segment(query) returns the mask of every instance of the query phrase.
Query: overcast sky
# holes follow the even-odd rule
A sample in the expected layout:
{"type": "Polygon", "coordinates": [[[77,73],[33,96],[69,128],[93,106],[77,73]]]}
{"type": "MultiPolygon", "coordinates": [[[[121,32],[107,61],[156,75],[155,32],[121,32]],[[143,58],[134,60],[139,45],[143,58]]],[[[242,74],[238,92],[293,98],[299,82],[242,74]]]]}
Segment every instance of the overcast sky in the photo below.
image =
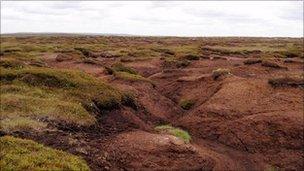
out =
{"type": "Polygon", "coordinates": [[[172,1],[148,1],[96,2],[98,1],[84,2],[79,1],[69,2],[65,1],[59,2],[52,1],[25,2],[1,1],[1,33],[26,32],[55,32],[78,33],[108,33],[125,34],[148,35],[189,36],[258,36],[303,37],[303,1],[286,1],[276,2],[268,1],[264,2],[260,1],[244,2],[233,1],[227,2],[214,2],[208,1],[202,2],[194,1],[190,2],[172,1]]]}

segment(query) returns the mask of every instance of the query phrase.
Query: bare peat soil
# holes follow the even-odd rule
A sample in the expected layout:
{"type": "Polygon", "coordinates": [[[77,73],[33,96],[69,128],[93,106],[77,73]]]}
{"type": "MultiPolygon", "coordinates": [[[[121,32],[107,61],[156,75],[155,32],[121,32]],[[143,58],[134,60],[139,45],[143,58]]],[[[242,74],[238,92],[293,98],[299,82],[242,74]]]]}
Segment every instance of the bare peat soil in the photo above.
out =
{"type": "Polygon", "coordinates": [[[274,87],[268,83],[268,79],[276,77],[303,73],[303,63],[284,63],[279,60],[275,61],[288,69],[283,69],[263,66],[259,63],[248,65],[243,64],[244,58],[225,56],[219,59],[202,59],[193,61],[190,65],[182,68],[166,67],[163,60],[159,58],[140,61],[131,61],[124,63],[152,81],[154,85],[149,82],[119,79],[105,72],[104,66],[109,66],[119,59],[97,57],[97,63],[83,63],[73,59],[59,62],[55,60],[58,54],[45,54],[44,59],[50,67],[59,68],[70,68],[82,70],[97,77],[114,86],[134,93],[139,104],[137,110],[126,107],[100,115],[98,125],[88,128],[77,128],[70,125],[61,125],[55,130],[34,135],[21,132],[19,136],[31,138],[48,145],[83,156],[93,170],[263,170],[279,168],[290,170],[303,170],[303,144],[303,87],[274,87]],[[170,124],[187,130],[192,136],[191,143],[186,143],[172,135],[158,134],[152,129],[159,124],[170,124]],[[212,76],[212,71],[220,68],[230,69],[230,74],[215,80],[212,76]],[[189,99],[196,103],[188,110],[182,109],[179,104],[181,100],[189,99]]]}

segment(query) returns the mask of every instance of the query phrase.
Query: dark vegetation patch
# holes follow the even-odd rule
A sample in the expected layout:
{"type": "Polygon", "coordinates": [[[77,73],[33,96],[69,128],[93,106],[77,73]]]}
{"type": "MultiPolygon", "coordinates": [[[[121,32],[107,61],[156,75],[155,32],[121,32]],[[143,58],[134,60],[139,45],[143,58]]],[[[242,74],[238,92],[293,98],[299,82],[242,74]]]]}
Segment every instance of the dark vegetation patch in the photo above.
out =
{"type": "Polygon", "coordinates": [[[203,54],[208,55],[214,54],[217,55],[240,55],[245,56],[251,54],[258,54],[262,52],[258,50],[252,50],[240,49],[236,50],[223,48],[205,47],[204,47],[202,48],[201,49],[203,54]]]}
{"type": "Polygon", "coordinates": [[[121,63],[116,63],[112,65],[112,69],[117,72],[126,72],[132,74],[136,74],[134,75],[138,74],[138,72],[131,68],[126,66],[121,63]]]}
{"type": "Polygon", "coordinates": [[[287,67],[281,65],[273,61],[267,60],[263,60],[261,65],[265,67],[268,67],[280,69],[287,69],[287,67]]]}
{"type": "Polygon", "coordinates": [[[141,81],[150,83],[154,88],[155,86],[155,84],[149,79],[142,76],[138,74],[138,72],[131,68],[126,66],[121,63],[114,63],[111,67],[105,66],[105,70],[107,74],[116,76],[114,77],[120,79],[127,81],[141,81]]]}
{"type": "Polygon", "coordinates": [[[98,61],[93,58],[85,58],[81,60],[82,62],[88,64],[97,65],[100,63],[98,61]]]}
{"type": "Polygon", "coordinates": [[[296,63],[303,64],[304,62],[303,60],[296,60],[291,58],[287,58],[283,60],[285,64],[286,63],[296,63]]]}
{"type": "Polygon", "coordinates": [[[0,66],[6,68],[22,68],[25,64],[22,62],[16,59],[12,58],[1,58],[0,61],[0,66]]]}
{"type": "Polygon", "coordinates": [[[7,53],[11,53],[18,52],[22,51],[22,49],[18,47],[7,47],[9,48],[1,49],[1,51],[3,54],[7,53]]]}
{"type": "Polygon", "coordinates": [[[177,61],[176,64],[177,67],[180,68],[186,67],[190,65],[192,63],[188,60],[179,60],[181,61],[177,61]]]}
{"type": "Polygon", "coordinates": [[[91,53],[92,52],[88,49],[79,47],[76,47],[75,50],[79,51],[86,57],[90,57],[91,53]]]}
{"type": "Polygon", "coordinates": [[[48,65],[44,62],[40,60],[35,60],[27,63],[29,64],[27,65],[38,67],[48,67],[48,65]]]}
{"type": "Polygon", "coordinates": [[[181,100],[179,103],[180,107],[185,110],[189,110],[190,109],[194,106],[195,102],[194,100],[181,100]]]}
{"type": "Polygon", "coordinates": [[[152,48],[153,51],[166,54],[169,55],[175,55],[175,52],[169,49],[161,48],[152,48]]]}
{"type": "Polygon", "coordinates": [[[224,76],[230,75],[231,74],[229,69],[222,68],[218,68],[218,69],[212,71],[212,77],[215,81],[216,80],[221,77],[224,76]]]}
{"type": "Polygon", "coordinates": [[[188,66],[192,63],[189,60],[185,59],[178,60],[174,59],[165,59],[162,64],[163,67],[166,68],[183,68],[188,66]]]}
{"type": "Polygon", "coordinates": [[[250,65],[260,63],[263,61],[261,59],[253,58],[249,59],[246,59],[243,63],[246,65],[250,65]]]}
{"type": "Polygon", "coordinates": [[[186,55],[182,58],[189,60],[199,60],[200,58],[200,56],[192,54],[187,54],[189,55],[186,55]]]}
{"type": "Polygon", "coordinates": [[[302,59],[304,54],[303,47],[302,45],[302,49],[295,46],[288,46],[286,50],[277,52],[281,55],[279,56],[285,58],[289,58],[302,57],[302,59]]]}
{"type": "Polygon", "coordinates": [[[287,86],[293,87],[304,86],[304,79],[303,75],[301,76],[284,76],[272,78],[269,79],[268,82],[270,84],[274,87],[289,87],[287,86]]]}
{"type": "Polygon", "coordinates": [[[73,59],[73,57],[67,54],[63,54],[61,53],[56,56],[56,61],[59,62],[67,61],[73,59]]]}

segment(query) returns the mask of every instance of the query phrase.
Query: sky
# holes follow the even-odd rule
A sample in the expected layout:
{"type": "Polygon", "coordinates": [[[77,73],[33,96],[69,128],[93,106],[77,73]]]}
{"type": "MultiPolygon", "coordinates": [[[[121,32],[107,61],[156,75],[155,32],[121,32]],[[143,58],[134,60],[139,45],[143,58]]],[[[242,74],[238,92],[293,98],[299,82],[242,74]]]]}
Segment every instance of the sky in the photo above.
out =
{"type": "Polygon", "coordinates": [[[211,1],[128,1],[68,1],[1,1],[1,33],[32,32],[49,32],[72,33],[102,33],[143,35],[154,36],[252,36],[275,37],[303,37],[303,1],[211,1]]]}

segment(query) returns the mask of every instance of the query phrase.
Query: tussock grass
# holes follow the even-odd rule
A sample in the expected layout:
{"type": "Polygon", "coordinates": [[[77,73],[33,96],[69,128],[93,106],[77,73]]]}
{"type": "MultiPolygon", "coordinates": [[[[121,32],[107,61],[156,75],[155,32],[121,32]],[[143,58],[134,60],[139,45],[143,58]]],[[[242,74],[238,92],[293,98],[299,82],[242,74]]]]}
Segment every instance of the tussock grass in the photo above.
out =
{"type": "Polygon", "coordinates": [[[170,125],[160,125],[162,126],[157,126],[156,125],[155,130],[161,133],[169,134],[177,137],[183,140],[184,142],[189,143],[191,139],[191,137],[188,132],[185,131],[181,129],[173,127],[170,125]]]}
{"type": "Polygon", "coordinates": [[[20,139],[21,138],[16,138],[9,136],[5,136],[0,138],[0,144],[1,148],[0,153],[1,158],[0,165],[1,170],[12,170],[16,171],[27,170],[79,170],[87,171],[90,170],[88,166],[84,160],[79,157],[73,155],[62,151],[53,149],[42,145],[30,140],[20,139]]]}

